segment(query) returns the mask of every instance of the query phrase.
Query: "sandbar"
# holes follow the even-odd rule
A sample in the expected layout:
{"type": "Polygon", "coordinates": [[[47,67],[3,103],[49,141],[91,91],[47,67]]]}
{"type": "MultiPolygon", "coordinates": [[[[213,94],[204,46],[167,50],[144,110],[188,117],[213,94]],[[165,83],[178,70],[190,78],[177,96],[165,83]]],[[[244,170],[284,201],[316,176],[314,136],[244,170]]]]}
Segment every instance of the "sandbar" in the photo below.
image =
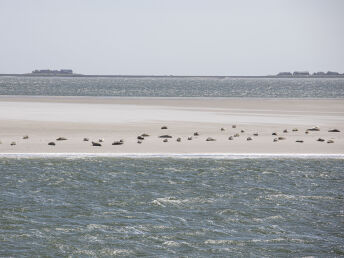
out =
{"type": "Polygon", "coordinates": [[[140,98],[106,97],[69,97],[29,96],[0,96],[0,153],[133,153],[160,153],[181,154],[206,153],[211,154],[222,153],[233,154],[237,153],[308,154],[344,154],[344,99],[281,99],[239,98],[140,98]],[[137,137],[144,133],[150,134],[139,145],[137,137]],[[98,141],[104,139],[101,147],[92,146],[91,141],[98,141]],[[306,134],[306,130],[315,126],[319,127],[320,131],[310,131],[306,134]],[[112,145],[112,142],[123,139],[124,145],[112,145]],[[173,137],[164,142],[160,135],[169,135],[173,137]],[[59,137],[66,137],[66,141],[55,141],[59,137]],[[286,138],[273,143],[276,137],[286,138]],[[240,134],[232,140],[227,139],[236,134],[240,134]],[[341,132],[327,132],[334,128],[341,132]],[[209,136],[216,141],[205,141],[209,136]],[[318,138],[324,138],[324,142],[317,141],[318,138]],[[23,135],[28,135],[29,139],[23,139],[23,135]],[[182,138],[180,142],[175,141],[178,137],[182,138]],[[90,141],[82,141],[86,136],[90,141]],[[162,131],[161,126],[169,128],[162,131]],[[53,141],[55,146],[47,145],[53,141]],[[330,139],[334,143],[326,143],[330,139]],[[302,139],[303,143],[295,142],[302,139]],[[299,131],[292,131],[295,127],[299,131]],[[13,141],[17,145],[10,145],[13,141]],[[277,136],[272,136],[273,131],[277,136]],[[186,139],[192,136],[192,140],[186,139]],[[193,135],[198,132],[198,136],[193,135]],[[285,128],[288,132],[284,133],[285,128]]]}

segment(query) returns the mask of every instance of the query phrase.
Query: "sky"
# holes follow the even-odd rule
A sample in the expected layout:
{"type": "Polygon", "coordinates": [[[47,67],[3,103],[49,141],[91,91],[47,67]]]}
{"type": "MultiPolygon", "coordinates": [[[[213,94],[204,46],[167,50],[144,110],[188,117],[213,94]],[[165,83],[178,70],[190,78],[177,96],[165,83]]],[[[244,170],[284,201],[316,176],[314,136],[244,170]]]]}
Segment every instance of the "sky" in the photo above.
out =
{"type": "Polygon", "coordinates": [[[312,72],[329,70],[344,73],[344,0],[170,0],[9,0],[0,0],[0,73],[26,73],[36,69],[73,69],[74,73],[91,74],[155,75],[262,75],[275,74],[282,71],[306,70],[312,72]]]}

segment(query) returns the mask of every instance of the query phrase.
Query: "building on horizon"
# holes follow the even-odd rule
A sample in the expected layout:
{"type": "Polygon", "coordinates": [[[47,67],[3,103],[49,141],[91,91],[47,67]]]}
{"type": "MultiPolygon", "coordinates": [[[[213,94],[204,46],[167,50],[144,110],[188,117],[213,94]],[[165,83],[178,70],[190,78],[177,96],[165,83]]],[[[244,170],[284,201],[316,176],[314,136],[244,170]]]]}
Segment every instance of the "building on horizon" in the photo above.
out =
{"type": "Polygon", "coordinates": [[[280,72],[276,75],[279,76],[292,76],[292,73],[290,72],[280,72]]]}
{"type": "Polygon", "coordinates": [[[73,74],[73,70],[71,69],[62,69],[61,68],[60,73],[67,74],[73,74]]]}
{"type": "Polygon", "coordinates": [[[329,71],[325,74],[328,75],[340,75],[340,73],[331,71],[329,71]]]}
{"type": "Polygon", "coordinates": [[[293,71],[293,76],[308,76],[311,74],[307,71],[295,71],[294,73],[293,71]]]}
{"type": "Polygon", "coordinates": [[[326,73],[321,71],[319,72],[314,72],[313,75],[318,76],[322,76],[326,75],[326,73]]]}
{"type": "Polygon", "coordinates": [[[47,69],[43,69],[41,70],[36,70],[32,71],[32,74],[40,74],[57,75],[71,75],[73,74],[73,70],[71,69],[67,69],[53,70],[47,69]]]}

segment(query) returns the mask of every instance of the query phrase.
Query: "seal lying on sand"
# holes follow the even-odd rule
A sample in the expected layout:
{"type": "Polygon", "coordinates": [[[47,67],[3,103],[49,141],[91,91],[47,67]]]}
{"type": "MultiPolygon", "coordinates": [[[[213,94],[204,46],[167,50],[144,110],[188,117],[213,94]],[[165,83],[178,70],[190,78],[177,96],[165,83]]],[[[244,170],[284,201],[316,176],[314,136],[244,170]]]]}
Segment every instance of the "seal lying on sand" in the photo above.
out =
{"type": "Polygon", "coordinates": [[[310,128],[305,131],[320,131],[319,127],[315,126],[315,127],[310,128]]]}
{"type": "Polygon", "coordinates": [[[93,142],[92,140],[92,146],[103,146],[99,143],[97,142],[93,142]]]}
{"type": "Polygon", "coordinates": [[[172,136],[168,135],[163,135],[159,136],[159,138],[172,138],[172,136]]]}

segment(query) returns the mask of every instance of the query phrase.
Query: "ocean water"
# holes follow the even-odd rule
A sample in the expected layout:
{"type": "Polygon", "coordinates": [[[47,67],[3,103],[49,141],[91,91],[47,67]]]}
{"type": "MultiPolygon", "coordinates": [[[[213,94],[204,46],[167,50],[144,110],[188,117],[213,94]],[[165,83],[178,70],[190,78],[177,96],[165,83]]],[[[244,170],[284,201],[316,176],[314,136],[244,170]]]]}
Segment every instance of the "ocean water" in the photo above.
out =
{"type": "Polygon", "coordinates": [[[238,78],[172,78],[168,77],[160,78],[81,78],[37,77],[0,77],[0,95],[30,95],[53,96],[115,96],[138,97],[244,97],[277,98],[344,98],[344,78],[238,78]]]}
{"type": "Polygon", "coordinates": [[[333,257],[344,256],[344,159],[326,159],[260,158],[256,159],[178,158],[112,158],[108,157],[60,158],[9,158],[1,157],[0,165],[0,256],[18,257],[23,256],[70,256],[77,257],[122,256],[175,257],[179,256],[204,257],[214,256],[257,257],[300,257],[304,256],[333,257]]]}

